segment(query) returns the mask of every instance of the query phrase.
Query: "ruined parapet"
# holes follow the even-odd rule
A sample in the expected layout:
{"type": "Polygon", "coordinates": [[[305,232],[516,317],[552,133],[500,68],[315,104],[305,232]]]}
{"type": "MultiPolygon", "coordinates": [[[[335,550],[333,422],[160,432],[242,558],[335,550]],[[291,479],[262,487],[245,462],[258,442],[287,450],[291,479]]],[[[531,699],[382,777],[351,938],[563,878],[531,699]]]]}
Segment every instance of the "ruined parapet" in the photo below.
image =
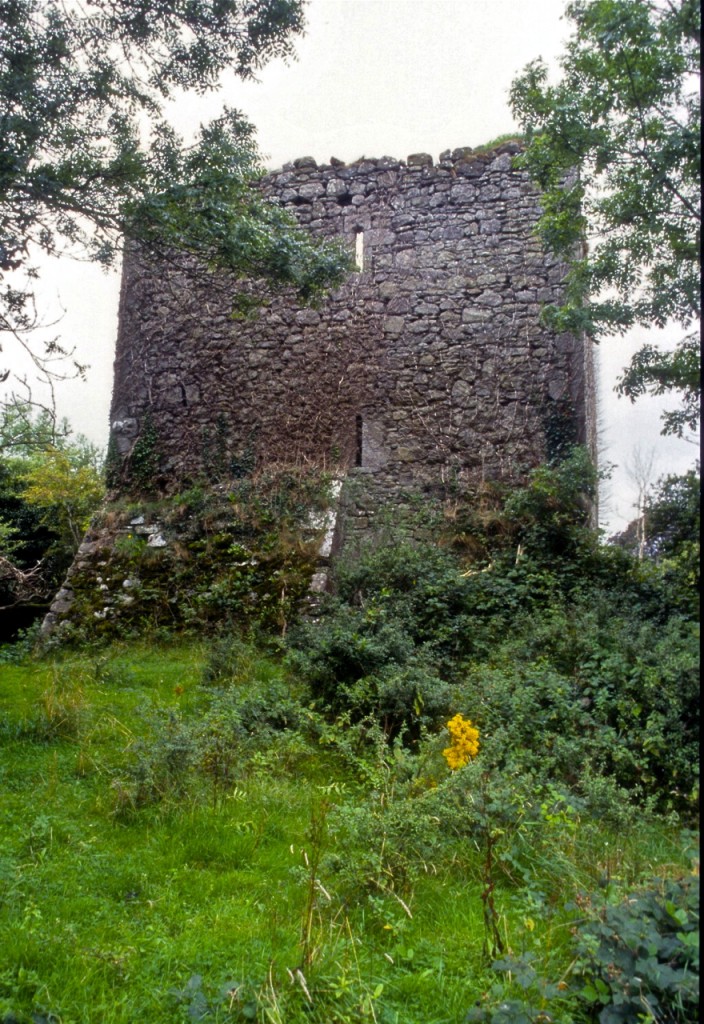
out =
{"type": "Polygon", "coordinates": [[[515,142],[481,154],[464,148],[442,154],[438,163],[421,153],[402,161],[386,158],[319,166],[310,158],[300,159],[263,179],[259,187],[315,235],[344,238],[357,256],[358,270],[318,308],[303,307],[287,295],[266,298],[254,320],[232,320],[231,311],[236,285],[225,275],[194,272],[187,260],[157,267],[132,256],[125,267],[112,408],[113,458],[122,460],[124,488],[142,483],[136,476],[148,447],[147,476],[163,490],[176,490],[189,480],[240,475],[256,466],[283,461],[345,471],[354,466],[370,471],[380,492],[429,485],[449,477],[471,483],[483,478],[515,480],[546,457],[554,425],[584,444],[593,440],[594,400],[590,352],[581,339],[552,332],[539,321],[542,305],[560,301],[566,266],[544,252],[534,230],[539,214],[538,194],[525,172],[514,168],[515,142]]]}

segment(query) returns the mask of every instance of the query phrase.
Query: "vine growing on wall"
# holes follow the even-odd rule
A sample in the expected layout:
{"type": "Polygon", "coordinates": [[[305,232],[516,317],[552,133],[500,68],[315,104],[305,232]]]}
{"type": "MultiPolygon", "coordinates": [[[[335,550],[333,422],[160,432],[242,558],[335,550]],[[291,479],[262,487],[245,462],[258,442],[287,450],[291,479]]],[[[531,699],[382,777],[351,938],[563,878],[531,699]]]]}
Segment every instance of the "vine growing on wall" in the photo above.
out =
{"type": "Polygon", "coordinates": [[[146,413],[144,419],[141,432],[134,445],[129,458],[129,478],[135,488],[144,491],[153,491],[155,487],[155,480],[160,464],[160,455],[157,432],[150,412],[146,413]]]}
{"type": "Polygon", "coordinates": [[[563,398],[556,401],[549,401],[543,419],[546,448],[546,460],[549,465],[555,465],[567,457],[578,443],[577,428],[577,419],[573,403],[568,399],[563,398]]]}

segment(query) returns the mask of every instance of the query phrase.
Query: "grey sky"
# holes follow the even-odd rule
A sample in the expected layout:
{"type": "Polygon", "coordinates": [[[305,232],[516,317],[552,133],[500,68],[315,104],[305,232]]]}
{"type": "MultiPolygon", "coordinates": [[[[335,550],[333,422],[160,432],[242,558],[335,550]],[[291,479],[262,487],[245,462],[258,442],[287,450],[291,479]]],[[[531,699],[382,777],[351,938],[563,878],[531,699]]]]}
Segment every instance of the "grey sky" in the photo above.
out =
{"type": "MultiPolygon", "coordinates": [[[[240,109],[257,127],[259,144],[267,166],[273,168],[298,156],[311,155],[325,163],[332,155],[349,162],[361,156],[405,158],[409,153],[428,152],[436,159],[443,149],[482,144],[515,128],[507,100],[512,77],[530,60],[540,55],[553,64],[570,29],[561,18],[565,0],[311,0],[308,9],[308,32],[297,46],[298,60],[288,66],[278,61],[264,69],[257,84],[225,79],[220,96],[187,97],[174,104],[171,116],[185,136],[217,113],[221,101],[240,109]]],[[[48,318],[67,310],[53,332],[77,347],[78,358],[91,364],[87,383],[65,384],[59,393],[59,407],[77,429],[101,444],[106,440],[119,276],[106,276],[95,266],[65,262],[46,268],[43,294],[48,318]]],[[[612,395],[615,379],[643,338],[605,342],[599,354],[602,461],[620,465],[606,493],[602,517],[608,530],[620,528],[633,516],[633,487],[626,470],[636,447],[643,452],[655,447],[654,474],[684,470],[697,454],[692,445],[659,437],[660,403],[651,401],[633,405],[612,395]]]]}

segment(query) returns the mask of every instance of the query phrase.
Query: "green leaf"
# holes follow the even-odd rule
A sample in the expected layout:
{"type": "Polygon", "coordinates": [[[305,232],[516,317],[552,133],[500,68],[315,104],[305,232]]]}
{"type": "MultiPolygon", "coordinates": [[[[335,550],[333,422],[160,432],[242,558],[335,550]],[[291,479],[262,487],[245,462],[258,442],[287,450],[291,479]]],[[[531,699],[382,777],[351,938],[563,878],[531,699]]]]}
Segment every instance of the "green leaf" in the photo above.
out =
{"type": "Polygon", "coordinates": [[[567,15],[574,28],[561,61],[562,79],[555,85],[548,84],[546,66],[540,61],[529,64],[513,83],[510,94],[513,111],[529,142],[520,164],[527,167],[542,190],[544,211],[538,228],[547,247],[569,263],[564,306],[550,311],[550,320],[557,329],[584,332],[597,339],[624,332],[635,326],[679,325],[683,339],[673,354],[646,346],[633,360],[618,387],[633,400],[645,393],[679,393],[682,406],[664,415],[664,432],[677,434],[697,428],[701,390],[699,341],[689,328],[701,318],[699,253],[701,167],[699,141],[700,103],[697,79],[700,45],[700,17],[697,5],[685,0],[657,4],[639,0],[581,0],[568,4],[567,15]]]}

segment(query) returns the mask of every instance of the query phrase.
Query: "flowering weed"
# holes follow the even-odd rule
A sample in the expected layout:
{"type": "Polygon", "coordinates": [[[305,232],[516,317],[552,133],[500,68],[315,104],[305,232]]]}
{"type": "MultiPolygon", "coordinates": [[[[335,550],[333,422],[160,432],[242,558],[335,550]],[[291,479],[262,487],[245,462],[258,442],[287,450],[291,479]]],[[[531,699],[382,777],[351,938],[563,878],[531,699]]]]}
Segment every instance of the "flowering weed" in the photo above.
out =
{"type": "Polygon", "coordinates": [[[467,765],[471,759],[477,756],[479,749],[479,730],[474,727],[470,719],[464,719],[461,714],[457,714],[446,724],[451,737],[451,745],[442,752],[450,769],[454,771],[467,765]]]}

